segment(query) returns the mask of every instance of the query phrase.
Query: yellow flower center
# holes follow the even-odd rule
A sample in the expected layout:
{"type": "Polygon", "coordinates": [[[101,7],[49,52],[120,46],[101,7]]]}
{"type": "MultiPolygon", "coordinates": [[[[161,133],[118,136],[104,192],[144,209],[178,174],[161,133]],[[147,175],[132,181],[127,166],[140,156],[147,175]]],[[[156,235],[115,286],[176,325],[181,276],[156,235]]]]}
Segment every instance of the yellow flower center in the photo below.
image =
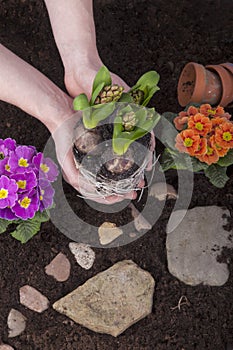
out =
{"type": "Polygon", "coordinates": [[[5,166],[5,170],[9,172],[10,172],[10,167],[7,163],[5,166]]]}
{"type": "Polygon", "coordinates": [[[210,114],[215,115],[216,114],[216,110],[207,109],[209,110],[206,111],[210,114]]]}
{"type": "Polygon", "coordinates": [[[46,164],[42,163],[40,166],[40,169],[45,173],[47,173],[49,170],[50,169],[46,164]]]}
{"type": "Polygon", "coordinates": [[[23,189],[27,188],[26,187],[26,180],[20,180],[18,181],[17,182],[18,188],[23,189]]]}
{"type": "Polygon", "coordinates": [[[4,155],[3,152],[0,152],[0,160],[4,159],[4,155]]]}
{"type": "Polygon", "coordinates": [[[202,131],[204,126],[203,125],[201,122],[197,122],[195,125],[195,128],[200,131],[202,131]]]}
{"type": "Polygon", "coordinates": [[[207,154],[208,156],[212,155],[214,150],[212,150],[214,149],[208,146],[207,147],[207,154]]]}
{"type": "Polygon", "coordinates": [[[31,202],[31,199],[27,197],[25,197],[20,201],[21,200],[18,201],[21,207],[25,208],[26,210],[28,208],[31,202]]]}
{"type": "Polygon", "coordinates": [[[43,200],[43,196],[45,192],[44,190],[41,190],[40,200],[42,201],[43,200]]]}
{"type": "Polygon", "coordinates": [[[28,160],[21,157],[18,162],[18,165],[22,167],[28,167],[29,165],[27,161],[28,160]]]}
{"type": "Polygon", "coordinates": [[[191,147],[193,143],[193,140],[190,138],[185,138],[184,142],[184,146],[187,147],[191,147]]]}
{"type": "Polygon", "coordinates": [[[3,188],[1,188],[0,191],[0,199],[4,199],[8,197],[8,190],[3,188]]]}
{"type": "Polygon", "coordinates": [[[223,140],[226,141],[231,141],[232,139],[232,134],[229,132],[224,132],[223,135],[223,140]]]}

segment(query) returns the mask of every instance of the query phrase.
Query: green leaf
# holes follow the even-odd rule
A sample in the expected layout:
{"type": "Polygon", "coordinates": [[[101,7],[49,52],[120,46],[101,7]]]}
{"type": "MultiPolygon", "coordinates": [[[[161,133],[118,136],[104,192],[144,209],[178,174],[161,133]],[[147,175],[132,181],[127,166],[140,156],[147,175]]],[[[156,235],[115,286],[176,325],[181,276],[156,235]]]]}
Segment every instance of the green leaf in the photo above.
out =
{"type": "Polygon", "coordinates": [[[160,170],[166,171],[170,169],[176,169],[176,164],[174,160],[174,156],[167,150],[169,149],[165,149],[162,155],[160,165],[160,170]]]}
{"type": "MultiPolygon", "coordinates": [[[[142,137],[153,129],[158,122],[160,118],[160,116],[154,109],[150,109],[151,114],[151,118],[146,119],[148,116],[148,109],[140,108],[135,114],[138,121],[137,125],[135,127],[132,131],[124,131],[122,124],[122,117],[121,119],[122,112],[117,116],[114,121],[114,128],[113,133],[112,144],[113,150],[116,154],[121,155],[125,153],[129,147],[131,143],[142,137]]],[[[125,112],[126,108],[121,111],[125,112]]]]}
{"type": "Polygon", "coordinates": [[[130,92],[137,90],[140,90],[144,92],[144,99],[142,103],[140,103],[144,106],[146,106],[147,105],[154,94],[155,92],[159,90],[159,88],[157,85],[160,78],[159,74],[155,71],[149,71],[142,75],[136,83],[129,91],[130,92]]]}
{"type": "Polygon", "coordinates": [[[117,101],[120,102],[125,102],[132,103],[134,102],[132,96],[128,93],[122,93],[122,94],[119,100],[117,101]]]}
{"type": "Polygon", "coordinates": [[[233,164],[233,149],[230,149],[227,154],[223,157],[221,157],[217,163],[218,165],[223,167],[227,167],[233,164]]]}
{"type": "Polygon", "coordinates": [[[173,122],[174,118],[178,115],[172,112],[164,112],[162,115],[162,117],[169,121],[173,126],[174,124],[173,122]]]}
{"type": "Polygon", "coordinates": [[[84,111],[83,112],[83,123],[86,129],[91,129],[96,127],[100,121],[104,120],[105,119],[111,114],[112,114],[115,108],[115,103],[113,102],[105,104],[101,104],[94,106],[91,108],[84,111]]]}
{"type": "Polygon", "coordinates": [[[13,222],[11,221],[9,221],[4,219],[0,219],[0,234],[5,232],[10,224],[13,222]]]}
{"type": "Polygon", "coordinates": [[[38,213],[37,211],[33,219],[36,221],[40,222],[41,223],[49,221],[50,217],[49,215],[49,211],[48,210],[44,210],[43,212],[38,211],[38,213]]]}
{"type": "Polygon", "coordinates": [[[41,226],[41,222],[39,221],[34,217],[34,218],[23,221],[20,222],[16,228],[16,230],[12,232],[11,233],[12,237],[16,238],[18,240],[22,243],[25,243],[32,238],[35,234],[39,232],[41,226]]]}
{"type": "Polygon", "coordinates": [[[111,85],[112,83],[112,81],[110,73],[106,66],[102,66],[97,73],[94,80],[92,90],[92,96],[93,94],[99,85],[100,86],[103,82],[104,84],[103,86],[111,85]]]}
{"type": "Polygon", "coordinates": [[[99,94],[105,85],[105,83],[103,82],[99,84],[95,89],[92,94],[90,102],[90,105],[93,106],[96,99],[99,94]]]}
{"type": "Polygon", "coordinates": [[[227,168],[225,167],[220,166],[216,164],[213,164],[208,167],[208,168],[204,170],[206,177],[208,177],[210,181],[215,187],[222,188],[224,187],[229,178],[226,174],[226,172],[227,168]]]}
{"type": "Polygon", "coordinates": [[[90,106],[86,94],[83,93],[79,95],[73,100],[73,107],[75,111],[82,110],[83,110],[89,107],[90,106]]]}

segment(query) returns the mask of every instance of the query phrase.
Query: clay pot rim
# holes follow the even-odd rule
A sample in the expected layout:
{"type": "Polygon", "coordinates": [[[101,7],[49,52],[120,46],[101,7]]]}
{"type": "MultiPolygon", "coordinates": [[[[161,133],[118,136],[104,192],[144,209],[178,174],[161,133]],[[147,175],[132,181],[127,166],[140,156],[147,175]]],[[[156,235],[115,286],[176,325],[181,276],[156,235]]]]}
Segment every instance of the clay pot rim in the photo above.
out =
{"type": "Polygon", "coordinates": [[[222,66],[232,73],[233,75],[233,63],[227,62],[223,63],[219,65],[222,66]]]}
{"type": "Polygon", "coordinates": [[[195,99],[200,100],[202,97],[205,87],[204,80],[205,82],[205,67],[202,65],[198,63],[194,62],[188,62],[184,67],[181,73],[179,78],[177,90],[178,94],[178,101],[181,106],[186,106],[190,101],[193,96],[195,96],[195,99]],[[189,70],[190,69],[194,70],[193,71],[194,79],[194,87],[192,94],[193,95],[188,96],[188,95],[182,93],[183,84],[184,84],[183,80],[187,70],[189,70]],[[202,84],[198,86],[195,84],[196,80],[202,82],[202,84]]]}
{"type": "Polygon", "coordinates": [[[205,68],[211,71],[213,71],[217,73],[220,78],[220,79],[222,86],[222,96],[220,102],[219,100],[219,105],[226,106],[232,101],[233,87],[233,77],[231,73],[225,68],[221,65],[209,65],[205,66],[205,68]],[[229,89],[229,86],[231,86],[231,89],[229,89]]]}

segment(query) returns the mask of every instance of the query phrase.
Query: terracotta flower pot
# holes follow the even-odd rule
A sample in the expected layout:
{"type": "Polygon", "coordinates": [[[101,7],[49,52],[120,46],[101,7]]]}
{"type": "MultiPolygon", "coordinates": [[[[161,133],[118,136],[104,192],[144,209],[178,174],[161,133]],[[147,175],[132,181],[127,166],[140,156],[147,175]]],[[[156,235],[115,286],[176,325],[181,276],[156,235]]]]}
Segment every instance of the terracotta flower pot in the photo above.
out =
{"type": "Polygon", "coordinates": [[[229,62],[224,63],[217,65],[207,65],[205,68],[204,66],[194,62],[189,62],[191,63],[186,64],[182,71],[179,79],[177,91],[178,93],[178,100],[181,106],[186,106],[189,102],[204,103],[208,103],[214,106],[215,105],[219,104],[225,107],[230,105],[233,100],[233,64],[229,62]]]}
{"type": "Polygon", "coordinates": [[[178,101],[181,106],[185,106],[191,102],[202,103],[208,103],[212,105],[218,104],[221,99],[221,82],[218,75],[207,69],[202,65],[194,62],[190,62],[186,64],[181,73],[178,83],[177,91],[178,95],[178,101]]]}
{"type": "Polygon", "coordinates": [[[233,66],[232,64],[232,68],[228,62],[227,64],[215,65],[207,65],[206,68],[217,73],[219,75],[222,87],[222,95],[221,99],[219,103],[222,107],[229,105],[233,100],[233,66]]]}

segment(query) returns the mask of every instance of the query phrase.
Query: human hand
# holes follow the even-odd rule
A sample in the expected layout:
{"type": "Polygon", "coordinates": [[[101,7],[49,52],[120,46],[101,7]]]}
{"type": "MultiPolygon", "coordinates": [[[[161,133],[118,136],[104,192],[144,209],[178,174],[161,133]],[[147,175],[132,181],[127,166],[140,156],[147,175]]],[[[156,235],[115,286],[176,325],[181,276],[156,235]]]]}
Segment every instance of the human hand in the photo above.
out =
{"type": "MultiPolygon", "coordinates": [[[[118,195],[104,196],[99,193],[96,189],[94,185],[87,181],[78,170],[75,165],[74,160],[72,149],[73,145],[73,139],[72,137],[74,128],[78,120],[81,116],[79,112],[74,114],[69,118],[64,121],[52,134],[55,143],[56,149],[57,158],[61,166],[64,179],[73,187],[85,198],[92,200],[99,203],[106,204],[113,204],[121,201],[125,199],[135,199],[137,195],[136,191],[132,191],[124,195],[118,195]]],[[[143,183],[140,183],[141,187],[143,186],[143,183]]]]}

